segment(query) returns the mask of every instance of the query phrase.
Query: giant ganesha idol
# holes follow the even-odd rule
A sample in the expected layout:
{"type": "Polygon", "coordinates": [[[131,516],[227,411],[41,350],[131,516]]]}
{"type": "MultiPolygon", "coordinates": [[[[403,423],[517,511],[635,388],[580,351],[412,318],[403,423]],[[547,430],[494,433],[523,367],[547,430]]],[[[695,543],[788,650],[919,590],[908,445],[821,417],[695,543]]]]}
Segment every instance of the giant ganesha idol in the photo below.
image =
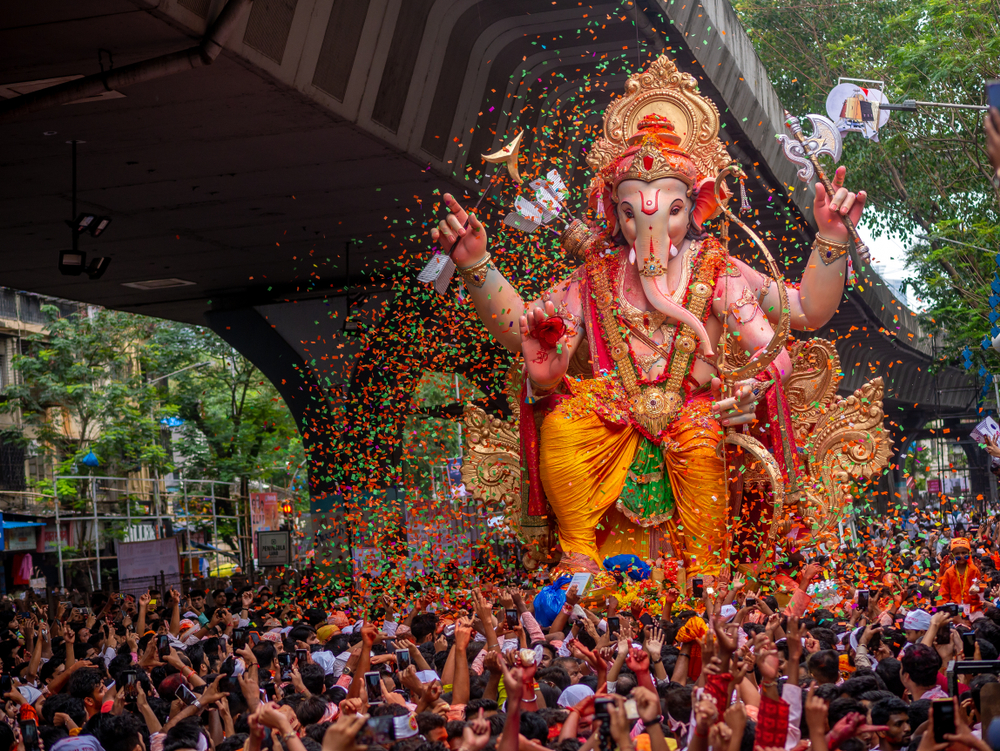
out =
{"type": "Polygon", "coordinates": [[[726,175],[737,171],[718,137],[719,117],[715,104],[698,94],[695,81],[664,56],[628,80],[625,96],[610,104],[604,118],[604,135],[590,149],[592,223],[573,222],[562,235],[562,246],[585,263],[537,300],[527,303],[491,261],[485,227],[447,195],[450,213],[431,233],[451,255],[486,328],[501,345],[523,357],[511,398],[516,417],[509,423],[471,408],[466,417],[470,452],[462,472],[478,496],[502,500],[526,547],[528,565],[559,560],[564,569],[596,571],[604,557],[620,553],[681,558],[689,574],[712,577],[727,573],[730,562],[762,563],[780,535],[797,537],[801,545],[828,536],[852,481],[875,474],[886,465],[891,441],[882,429],[881,382],[877,379],[846,399],[835,397],[840,378],[835,349],[824,340],[792,341],[788,329],[807,331],[824,325],[838,309],[848,271],[848,235],[840,216],[858,220],[866,197],[843,188],[844,169],[837,170],[833,197],[819,183],[813,211],[818,234],[799,284],[788,286],[760,238],[751,238],[767,262],[767,275],[729,254],[725,243],[705,231],[705,223],[720,213],[745,227],[727,207],[726,175]]]}

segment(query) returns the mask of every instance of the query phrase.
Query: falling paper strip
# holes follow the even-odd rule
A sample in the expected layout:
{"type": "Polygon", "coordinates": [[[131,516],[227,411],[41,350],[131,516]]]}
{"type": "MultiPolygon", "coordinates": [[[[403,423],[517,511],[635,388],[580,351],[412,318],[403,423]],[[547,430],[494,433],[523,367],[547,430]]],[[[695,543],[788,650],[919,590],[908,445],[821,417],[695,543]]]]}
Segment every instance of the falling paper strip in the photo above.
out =
{"type": "Polygon", "coordinates": [[[517,212],[510,212],[504,219],[504,224],[527,234],[533,233],[541,225],[517,212]]]}
{"type": "Polygon", "coordinates": [[[456,266],[450,257],[445,257],[445,261],[434,283],[434,287],[437,292],[442,295],[446,293],[454,273],[456,266]]]}
{"type": "Polygon", "coordinates": [[[522,217],[538,225],[546,223],[546,218],[542,211],[538,206],[526,200],[525,198],[518,196],[514,205],[515,211],[522,217]]]}
{"type": "Polygon", "coordinates": [[[436,253],[419,274],[417,278],[420,283],[429,283],[436,280],[449,260],[449,256],[440,253],[436,253]]]}
{"type": "Polygon", "coordinates": [[[563,180],[557,170],[550,170],[545,179],[537,179],[529,184],[536,192],[536,202],[541,204],[543,208],[554,216],[561,212],[568,191],[563,180]]]}

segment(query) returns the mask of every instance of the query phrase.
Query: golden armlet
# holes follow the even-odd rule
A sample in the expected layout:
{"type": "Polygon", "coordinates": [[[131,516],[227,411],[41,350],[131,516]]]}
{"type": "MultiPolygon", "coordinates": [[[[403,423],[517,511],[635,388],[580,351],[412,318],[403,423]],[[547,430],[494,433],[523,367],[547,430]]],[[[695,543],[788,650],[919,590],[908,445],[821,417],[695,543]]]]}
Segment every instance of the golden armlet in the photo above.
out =
{"type": "Polygon", "coordinates": [[[829,265],[847,254],[849,250],[849,243],[839,243],[831,241],[817,234],[814,242],[813,247],[818,253],[825,265],[829,265]]]}
{"type": "Polygon", "coordinates": [[[478,288],[483,288],[490,268],[495,268],[492,263],[491,259],[491,255],[488,251],[482,260],[467,268],[456,267],[456,269],[465,281],[467,285],[478,288]]]}

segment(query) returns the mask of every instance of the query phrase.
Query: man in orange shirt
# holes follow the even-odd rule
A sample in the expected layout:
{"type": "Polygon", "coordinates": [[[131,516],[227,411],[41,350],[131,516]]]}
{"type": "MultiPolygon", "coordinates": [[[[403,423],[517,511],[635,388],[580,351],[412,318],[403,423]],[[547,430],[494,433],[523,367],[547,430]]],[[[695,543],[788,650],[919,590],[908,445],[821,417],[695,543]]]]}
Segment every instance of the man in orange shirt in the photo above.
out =
{"type": "Polygon", "coordinates": [[[967,612],[973,612],[981,610],[981,599],[978,592],[970,592],[974,583],[979,587],[982,576],[981,570],[971,560],[971,546],[968,538],[956,538],[952,540],[950,549],[954,564],[946,570],[941,580],[940,595],[942,603],[954,603],[965,606],[969,606],[967,612]]]}

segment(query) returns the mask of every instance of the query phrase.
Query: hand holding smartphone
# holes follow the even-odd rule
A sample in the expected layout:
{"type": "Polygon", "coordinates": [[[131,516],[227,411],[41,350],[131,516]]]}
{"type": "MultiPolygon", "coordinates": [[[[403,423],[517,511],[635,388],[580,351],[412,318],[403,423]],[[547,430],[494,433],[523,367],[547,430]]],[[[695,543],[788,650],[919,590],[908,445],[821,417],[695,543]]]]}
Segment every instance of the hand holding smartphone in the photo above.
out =
{"type": "Polygon", "coordinates": [[[38,747],[38,736],[37,725],[34,720],[24,720],[19,722],[19,727],[21,732],[23,744],[26,749],[33,749],[38,747]]]}
{"type": "Polygon", "coordinates": [[[608,707],[614,700],[610,697],[597,697],[594,701],[594,719],[606,723],[610,722],[610,715],[608,707]]]}
{"type": "Polygon", "coordinates": [[[954,698],[947,698],[933,699],[931,707],[934,731],[934,737],[935,743],[946,743],[945,735],[952,735],[956,733],[954,698]]]}
{"type": "Polygon", "coordinates": [[[192,706],[198,699],[197,695],[189,688],[185,685],[181,684],[178,688],[176,692],[177,697],[187,706],[192,706]]]}
{"type": "Polygon", "coordinates": [[[403,671],[410,665],[410,655],[408,649],[400,649],[395,651],[397,671],[403,671]]]}
{"type": "Polygon", "coordinates": [[[379,672],[366,672],[364,676],[368,697],[368,704],[382,703],[382,696],[381,677],[379,672]]]}

